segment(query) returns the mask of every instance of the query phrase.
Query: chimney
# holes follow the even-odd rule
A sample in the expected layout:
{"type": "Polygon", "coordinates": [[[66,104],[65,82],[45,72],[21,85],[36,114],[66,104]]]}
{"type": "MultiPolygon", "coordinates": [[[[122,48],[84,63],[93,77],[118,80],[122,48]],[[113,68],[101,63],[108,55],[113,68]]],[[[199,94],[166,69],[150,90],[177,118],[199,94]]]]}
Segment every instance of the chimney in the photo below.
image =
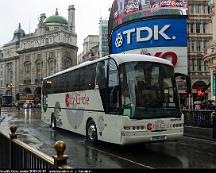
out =
{"type": "Polygon", "coordinates": [[[75,9],[74,5],[69,5],[68,12],[68,24],[69,30],[73,33],[75,33],[75,9]]]}

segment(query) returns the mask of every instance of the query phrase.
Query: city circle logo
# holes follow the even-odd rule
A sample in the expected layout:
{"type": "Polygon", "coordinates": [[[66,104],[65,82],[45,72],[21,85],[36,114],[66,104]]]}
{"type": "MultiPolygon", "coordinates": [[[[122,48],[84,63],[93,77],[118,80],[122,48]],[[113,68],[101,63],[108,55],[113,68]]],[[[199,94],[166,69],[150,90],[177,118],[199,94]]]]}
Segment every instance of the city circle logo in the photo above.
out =
{"type": "Polygon", "coordinates": [[[121,47],[123,44],[123,37],[121,33],[118,33],[116,37],[115,44],[117,48],[121,47]]]}

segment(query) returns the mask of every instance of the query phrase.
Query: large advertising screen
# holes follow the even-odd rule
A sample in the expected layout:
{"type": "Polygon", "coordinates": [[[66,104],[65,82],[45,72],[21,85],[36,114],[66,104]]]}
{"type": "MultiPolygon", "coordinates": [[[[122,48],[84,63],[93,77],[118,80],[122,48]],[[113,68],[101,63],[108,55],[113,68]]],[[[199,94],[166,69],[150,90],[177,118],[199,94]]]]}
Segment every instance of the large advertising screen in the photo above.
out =
{"type": "Polygon", "coordinates": [[[112,5],[111,11],[110,13],[110,17],[109,21],[110,29],[113,29],[122,24],[134,20],[147,17],[153,16],[174,15],[187,15],[188,11],[188,0],[115,0],[112,5]]]}
{"type": "Polygon", "coordinates": [[[180,19],[174,18],[165,18],[163,19],[152,19],[135,22],[132,23],[127,25],[122,26],[114,31],[113,32],[111,37],[112,39],[112,53],[119,53],[131,50],[138,49],[160,47],[187,47],[187,25],[186,18],[178,18],[180,19]]]}
{"type": "Polygon", "coordinates": [[[187,54],[187,23],[186,18],[165,18],[161,19],[155,19],[143,20],[126,25],[122,26],[115,30],[112,34],[112,42],[111,53],[115,54],[118,53],[124,53],[128,54],[130,53],[151,55],[165,59],[170,60],[175,67],[175,72],[187,74],[188,70],[187,69],[188,65],[187,54]]]}

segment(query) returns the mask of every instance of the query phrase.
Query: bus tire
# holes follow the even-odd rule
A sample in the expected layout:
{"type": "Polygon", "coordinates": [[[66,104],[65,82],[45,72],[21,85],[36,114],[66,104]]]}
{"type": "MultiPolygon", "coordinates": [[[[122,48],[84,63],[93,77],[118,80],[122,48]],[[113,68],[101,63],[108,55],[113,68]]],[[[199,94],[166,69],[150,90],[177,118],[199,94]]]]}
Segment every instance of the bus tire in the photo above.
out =
{"type": "Polygon", "coordinates": [[[52,114],[51,119],[51,127],[52,129],[56,129],[56,119],[52,114]]]}
{"type": "Polygon", "coordinates": [[[91,120],[87,122],[86,129],[86,135],[87,141],[91,142],[92,143],[97,143],[98,139],[97,134],[97,129],[94,121],[92,120],[91,120]]]}

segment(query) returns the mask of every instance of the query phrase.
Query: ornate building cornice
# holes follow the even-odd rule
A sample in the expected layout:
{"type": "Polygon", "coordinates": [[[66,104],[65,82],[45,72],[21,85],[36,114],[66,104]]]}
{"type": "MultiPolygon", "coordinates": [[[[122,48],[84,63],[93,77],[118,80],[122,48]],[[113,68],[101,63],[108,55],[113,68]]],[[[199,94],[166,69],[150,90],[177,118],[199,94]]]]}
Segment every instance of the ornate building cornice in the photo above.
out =
{"type": "Polygon", "coordinates": [[[38,47],[32,47],[27,49],[19,50],[16,52],[20,54],[20,55],[22,54],[31,52],[44,50],[47,49],[59,47],[70,48],[77,50],[78,50],[78,47],[76,46],[64,43],[53,43],[55,44],[46,45],[38,47]]]}

